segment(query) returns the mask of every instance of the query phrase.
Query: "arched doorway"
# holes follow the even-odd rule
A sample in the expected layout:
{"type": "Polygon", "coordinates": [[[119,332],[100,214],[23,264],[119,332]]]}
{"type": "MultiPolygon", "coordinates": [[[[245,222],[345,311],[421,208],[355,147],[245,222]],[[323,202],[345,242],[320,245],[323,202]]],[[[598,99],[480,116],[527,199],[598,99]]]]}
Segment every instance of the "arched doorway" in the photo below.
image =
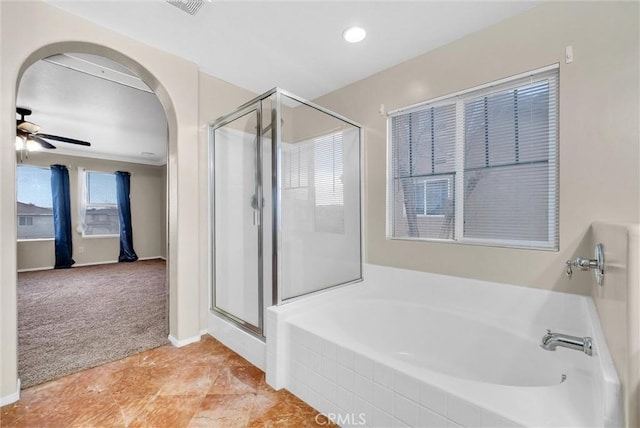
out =
{"type": "MultiPolygon", "coordinates": [[[[94,41],[48,42],[61,39],[54,35],[47,37],[28,37],[27,31],[17,27],[13,30],[17,38],[29,39],[27,44],[15,46],[10,53],[3,52],[3,110],[3,141],[15,141],[15,105],[17,88],[25,70],[36,61],[49,56],[66,52],[74,52],[99,55],[120,63],[136,73],[154,90],[166,113],[169,139],[168,161],[168,247],[167,258],[169,290],[169,324],[170,340],[175,344],[180,345],[199,340],[199,315],[196,309],[199,305],[198,272],[197,257],[192,257],[187,246],[182,246],[188,254],[178,251],[180,241],[198,242],[197,215],[197,199],[186,197],[178,206],[178,186],[188,188],[197,182],[197,174],[185,167],[178,171],[181,162],[190,164],[197,155],[191,154],[193,146],[197,146],[197,68],[194,64],[177,62],[176,67],[189,70],[190,74],[184,93],[180,94],[180,89],[185,89],[184,79],[165,73],[161,64],[153,61],[168,55],[155,51],[147,52],[132,40],[119,40],[114,43],[120,50],[109,47],[94,41]],[[148,67],[122,52],[130,52],[132,56],[139,56],[152,66],[148,67]],[[156,78],[157,73],[163,75],[163,79],[156,78]]],[[[3,405],[19,399],[19,381],[17,376],[16,251],[14,238],[13,243],[3,248],[1,276],[3,284],[1,304],[3,309],[1,330],[3,341],[0,397],[3,405]]],[[[1,228],[2,234],[9,241],[14,237],[17,225],[15,213],[15,148],[4,147],[0,155],[2,182],[0,189],[3,199],[1,215],[4,223],[1,228]]],[[[88,40],[107,40],[113,35],[99,36],[85,28],[80,30],[70,29],[69,33],[84,32],[80,39],[87,39],[86,34],[92,33],[88,40]]],[[[23,7],[34,7],[30,4],[23,7]]]]}
{"type": "Polygon", "coordinates": [[[70,52],[35,62],[23,75],[17,94],[18,109],[28,107],[34,110],[24,119],[30,127],[37,123],[36,133],[20,151],[17,165],[18,261],[18,371],[22,389],[115,360],[168,343],[168,321],[166,255],[166,168],[167,130],[166,113],[154,93],[125,67],[104,57],[70,52]],[[51,194],[51,165],[58,165],[68,175],[70,212],[73,269],[54,270],[53,213],[51,194]],[[125,171],[130,187],[130,208],[133,237],[132,255],[123,259],[137,263],[117,263],[120,249],[120,224],[117,204],[116,171],[125,171]],[[67,137],[91,142],[89,147],[67,137]],[[45,141],[50,133],[63,138],[45,141]],[[45,136],[44,145],[38,146],[39,135],[45,136]]]}

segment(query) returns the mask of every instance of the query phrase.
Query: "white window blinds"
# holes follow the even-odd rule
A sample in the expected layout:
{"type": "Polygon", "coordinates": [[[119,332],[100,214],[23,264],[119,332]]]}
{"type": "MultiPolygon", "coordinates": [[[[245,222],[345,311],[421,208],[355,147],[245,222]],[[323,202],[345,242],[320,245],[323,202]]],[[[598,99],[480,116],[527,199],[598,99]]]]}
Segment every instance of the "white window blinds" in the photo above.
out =
{"type": "Polygon", "coordinates": [[[558,69],[553,67],[448,96],[389,114],[390,166],[389,171],[388,236],[392,238],[411,239],[445,240],[492,245],[556,249],[558,244],[557,139],[558,104],[558,69]]]}
{"type": "Polygon", "coordinates": [[[451,221],[455,204],[453,185],[456,173],[455,154],[456,132],[456,107],[454,102],[439,106],[428,106],[424,109],[393,117],[391,121],[392,135],[392,142],[391,192],[393,199],[391,215],[394,237],[453,239],[453,225],[451,221]]]}

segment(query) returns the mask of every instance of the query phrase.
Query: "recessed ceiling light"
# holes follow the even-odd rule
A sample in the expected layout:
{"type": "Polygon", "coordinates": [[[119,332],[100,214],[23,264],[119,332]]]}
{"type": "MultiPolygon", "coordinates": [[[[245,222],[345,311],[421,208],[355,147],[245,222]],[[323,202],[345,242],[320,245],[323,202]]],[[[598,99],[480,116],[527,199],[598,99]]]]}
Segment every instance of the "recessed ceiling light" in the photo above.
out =
{"type": "Polygon", "coordinates": [[[363,28],[359,27],[350,27],[343,32],[343,38],[348,42],[352,43],[356,43],[362,41],[366,36],[366,32],[363,28]]]}

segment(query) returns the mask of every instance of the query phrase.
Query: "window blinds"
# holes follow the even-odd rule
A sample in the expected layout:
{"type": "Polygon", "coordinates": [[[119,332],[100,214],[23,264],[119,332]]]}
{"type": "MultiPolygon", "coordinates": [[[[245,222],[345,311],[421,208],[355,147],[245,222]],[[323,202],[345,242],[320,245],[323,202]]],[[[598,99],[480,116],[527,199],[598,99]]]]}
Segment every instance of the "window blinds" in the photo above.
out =
{"type": "Polygon", "coordinates": [[[392,178],[390,182],[393,199],[392,219],[393,235],[397,237],[453,239],[454,190],[453,182],[455,177],[456,109],[455,104],[449,103],[443,105],[430,107],[392,118],[392,178]]]}
{"type": "Polygon", "coordinates": [[[388,233],[391,238],[425,239],[440,239],[495,245],[542,248],[557,248],[558,236],[557,122],[558,114],[558,71],[557,67],[446,97],[442,97],[433,103],[425,103],[390,115],[389,122],[390,147],[388,233]]]}

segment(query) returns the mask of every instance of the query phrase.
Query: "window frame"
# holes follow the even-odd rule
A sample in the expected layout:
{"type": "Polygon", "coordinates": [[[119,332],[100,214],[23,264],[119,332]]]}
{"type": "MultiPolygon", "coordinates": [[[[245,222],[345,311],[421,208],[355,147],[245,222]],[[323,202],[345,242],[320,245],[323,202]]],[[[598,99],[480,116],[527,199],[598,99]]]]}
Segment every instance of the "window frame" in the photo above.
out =
{"type": "MultiPolygon", "coordinates": [[[[16,212],[16,242],[26,242],[49,241],[55,241],[55,228],[52,229],[52,236],[50,237],[26,238],[18,236],[18,228],[32,226],[33,224],[33,215],[21,215],[16,212]],[[20,217],[31,217],[32,225],[20,225],[20,217]]],[[[21,164],[16,166],[19,168],[35,168],[50,171],[50,167],[46,166],[30,164],[21,164]]],[[[18,184],[16,181],[16,202],[17,200],[17,190],[18,184]]],[[[16,178],[18,174],[16,169],[16,178]]],[[[49,189],[50,193],[51,191],[50,187],[49,189]]],[[[50,179],[49,184],[50,186],[50,179]]]]}
{"type": "MultiPolygon", "coordinates": [[[[434,242],[546,251],[559,251],[560,246],[559,227],[560,206],[558,197],[559,193],[559,124],[560,120],[559,101],[559,64],[555,63],[541,68],[494,81],[387,112],[386,177],[386,239],[399,240],[434,242]],[[556,115],[555,125],[549,128],[549,177],[548,200],[555,203],[549,205],[549,219],[547,223],[549,241],[499,239],[495,238],[472,238],[464,236],[464,214],[465,144],[465,102],[478,98],[481,91],[501,92],[520,87],[523,79],[530,78],[528,85],[550,80],[549,74],[553,72],[556,86],[555,97],[549,97],[549,103],[556,115]],[[394,117],[444,105],[455,105],[455,166],[453,190],[454,200],[454,227],[452,239],[422,237],[394,236],[393,230],[395,222],[393,184],[393,160],[393,130],[392,121],[394,117]]],[[[426,180],[438,178],[434,176],[421,179],[426,180]]],[[[426,215],[417,215],[422,218],[430,217],[426,215]]]]}
{"type": "MultiPolygon", "coordinates": [[[[441,218],[445,217],[446,213],[440,214],[430,214],[429,211],[428,185],[436,183],[445,183],[446,186],[447,200],[451,198],[451,194],[453,193],[453,188],[455,184],[455,180],[451,180],[450,178],[443,178],[439,174],[434,176],[419,178],[417,181],[421,182],[419,184],[423,185],[423,202],[421,205],[422,211],[416,212],[416,216],[422,218],[429,218],[436,217],[441,218]]],[[[403,207],[403,211],[407,208],[403,207]]],[[[450,174],[444,174],[445,176],[450,174]]]]}
{"type": "Polygon", "coordinates": [[[18,225],[21,226],[33,226],[33,215],[18,215],[18,225]],[[24,223],[23,221],[24,219],[24,223]]]}
{"type": "Polygon", "coordinates": [[[88,208],[105,208],[114,207],[118,209],[117,200],[115,204],[90,204],[88,200],[89,198],[89,189],[88,182],[90,173],[91,174],[115,175],[115,173],[106,171],[90,170],[83,168],[79,168],[79,178],[78,182],[80,189],[78,201],[80,218],[83,224],[81,226],[81,231],[82,237],[88,239],[99,238],[119,238],[120,234],[119,227],[117,233],[111,234],[87,234],[85,226],[86,224],[86,216],[88,208]]]}

